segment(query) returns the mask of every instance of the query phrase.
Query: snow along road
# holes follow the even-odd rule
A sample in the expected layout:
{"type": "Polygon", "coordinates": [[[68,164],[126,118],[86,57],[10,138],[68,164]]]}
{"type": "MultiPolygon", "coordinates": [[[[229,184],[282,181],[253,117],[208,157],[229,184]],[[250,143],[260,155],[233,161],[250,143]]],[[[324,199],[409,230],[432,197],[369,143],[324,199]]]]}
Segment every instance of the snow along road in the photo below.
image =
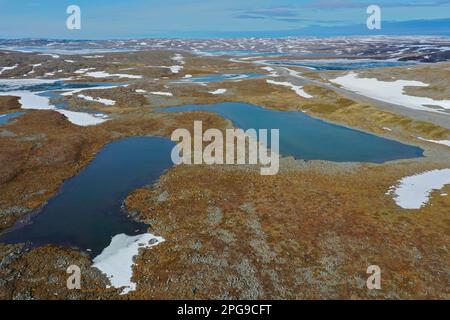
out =
{"type": "Polygon", "coordinates": [[[319,86],[339,93],[354,101],[365,104],[373,105],[382,110],[392,112],[414,119],[433,123],[444,128],[450,129],[450,114],[438,114],[430,112],[411,109],[400,105],[385,102],[362,95],[336,86],[332,84],[317,80],[307,78],[301,75],[301,72],[297,75],[288,68],[274,65],[270,65],[279,75],[289,79],[288,81],[294,85],[303,86],[310,84],[319,86]]]}

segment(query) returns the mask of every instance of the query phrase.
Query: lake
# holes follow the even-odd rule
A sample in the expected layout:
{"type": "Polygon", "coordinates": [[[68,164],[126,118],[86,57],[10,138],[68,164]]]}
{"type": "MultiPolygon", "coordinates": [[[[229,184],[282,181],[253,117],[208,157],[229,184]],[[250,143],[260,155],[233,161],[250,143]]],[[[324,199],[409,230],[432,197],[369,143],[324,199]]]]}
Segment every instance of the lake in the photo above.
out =
{"type": "MultiPolygon", "coordinates": [[[[112,237],[119,234],[125,234],[131,236],[147,232],[146,224],[130,220],[123,208],[123,201],[133,191],[143,186],[152,184],[157,181],[164,171],[172,166],[171,153],[175,143],[165,138],[155,137],[132,137],[112,142],[104,147],[96,156],[92,162],[77,175],[63,183],[58,193],[41,208],[17,223],[0,236],[0,242],[11,243],[26,243],[32,247],[53,244],[80,249],[94,257],[110,244],[112,237]]],[[[223,103],[212,105],[190,105],[160,109],[157,112],[183,112],[199,110],[212,112],[231,120],[237,126],[243,129],[280,129],[280,154],[306,160],[326,160],[340,162],[348,161],[380,163],[393,160],[412,158],[423,156],[423,149],[330,123],[311,117],[301,112],[289,112],[266,109],[255,105],[240,103],[223,103]]]]}
{"type": "Polygon", "coordinates": [[[344,70],[350,70],[365,69],[387,67],[392,67],[412,65],[417,63],[396,61],[390,60],[380,60],[358,59],[330,59],[328,60],[325,59],[321,60],[269,60],[265,62],[276,65],[295,66],[310,68],[316,70],[333,70],[337,71],[344,70]]]}
{"type": "Polygon", "coordinates": [[[200,76],[193,77],[183,81],[205,82],[206,83],[213,82],[228,81],[246,79],[250,79],[265,76],[265,74],[257,73],[243,73],[241,74],[214,74],[210,75],[200,76]]]}
{"type": "Polygon", "coordinates": [[[31,215],[29,224],[18,223],[6,233],[0,237],[0,242],[11,243],[26,243],[33,247],[49,244],[56,244],[80,249],[89,253],[94,257],[110,244],[112,237],[118,234],[136,235],[147,232],[147,225],[129,219],[122,208],[124,199],[134,190],[143,186],[154,183],[172,164],[170,156],[174,143],[165,138],[155,137],[132,137],[112,142],[104,147],[96,156],[92,162],[76,176],[64,182],[57,195],[50,199],[42,208],[31,215]]]}
{"type": "Polygon", "coordinates": [[[302,112],[291,112],[272,110],[249,104],[233,102],[210,105],[189,105],[157,109],[157,112],[172,112],[205,111],[212,112],[232,121],[234,125],[245,130],[250,128],[259,129],[280,129],[280,154],[287,156],[292,156],[297,159],[312,160],[325,160],[339,162],[359,162],[382,163],[394,160],[414,158],[423,156],[424,151],[420,148],[404,144],[400,142],[327,122],[310,116],[302,112]]]}

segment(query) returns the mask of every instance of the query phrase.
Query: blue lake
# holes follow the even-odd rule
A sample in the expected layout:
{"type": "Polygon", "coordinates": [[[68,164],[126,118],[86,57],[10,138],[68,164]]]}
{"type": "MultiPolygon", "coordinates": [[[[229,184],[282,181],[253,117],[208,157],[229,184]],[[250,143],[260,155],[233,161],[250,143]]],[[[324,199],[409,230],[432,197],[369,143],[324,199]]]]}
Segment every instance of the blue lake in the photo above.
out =
{"type": "Polygon", "coordinates": [[[242,74],[215,74],[202,76],[194,77],[188,79],[183,81],[206,82],[204,83],[213,82],[228,81],[244,79],[248,79],[255,78],[263,76],[265,76],[265,74],[257,73],[244,73],[242,74]]]}
{"type": "Polygon", "coordinates": [[[102,87],[110,87],[119,85],[123,85],[123,83],[103,82],[68,82],[62,80],[48,83],[37,83],[29,82],[31,83],[22,82],[18,81],[17,83],[2,83],[0,80],[0,92],[16,91],[21,90],[25,90],[33,92],[43,92],[63,90],[87,89],[91,88],[102,87]]]}
{"type": "Polygon", "coordinates": [[[325,160],[339,162],[360,162],[381,163],[394,160],[422,157],[424,151],[420,148],[345,127],[329,123],[309,116],[301,112],[291,112],[272,110],[249,104],[239,103],[223,103],[212,105],[188,105],[176,107],[158,108],[157,112],[209,111],[217,114],[232,121],[236,126],[245,130],[250,128],[259,129],[280,129],[280,154],[287,156],[292,156],[297,159],[312,160],[325,160]]]}
{"type": "Polygon", "coordinates": [[[0,115],[0,125],[6,124],[7,123],[11,120],[20,116],[24,114],[23,112],[14,112],[16,113],[12,113],[0,115]]]}
{"type": "Polygon", "coordinates": [[[130,236],[147,232],[147,225],[129,219],[122,208],[123,201],[128,194],[134,190],[145,185],[154,183],[163,173],[167,169],[172,166],[171,153],[174,143],[165,138],[155,137],[133,137],[116,141],[107,145],[100,151],[92,162],[76,176],[64,182],[58,194],[51,199],[39,210],[29,217],[30,223],[19,222],[6,233],[0,237],[0,242],[11,243],[26,243],[32,246],[39,246],[49,244],[57,244],[81,249],[89,252],[94,257],[109,245],[112,237],[123,232],[130,236]]]}
{"type": "Polygon", "coordinates": [[[411,65],[416,63],[396,61],[374,60],[338,60],[340,59],[332,60],[322,60],[324,61],[318,60],[271,60],[266,62],[276,65],[295,66],[305,67],[310,68],[317,70],[348,70],[365,69],[387,67],[391,67],[411,65]]]}

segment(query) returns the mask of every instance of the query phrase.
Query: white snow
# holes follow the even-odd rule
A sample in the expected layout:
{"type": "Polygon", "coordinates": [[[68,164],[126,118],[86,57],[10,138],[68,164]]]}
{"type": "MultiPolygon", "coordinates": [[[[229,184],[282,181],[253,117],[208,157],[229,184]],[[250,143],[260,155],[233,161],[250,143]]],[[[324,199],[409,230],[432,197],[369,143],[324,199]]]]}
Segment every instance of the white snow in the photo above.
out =
{"type": "Polygon", "coordinates": [[[8,67],[4,67],[0,68],[0,75],[4,72],[10,70],[12,70],[18,67],[18,64],[16,64],[16,65],[8,67]]]}
{"type": "Polygon", "coordinates": [[[89,71],[89,70],[93,70],[96,68],[82,68],[84,69],[79,69],[73,72],[76,74],[83,74],[89,71]]]}
{"type": "Polygon", "coordinates": [[[439,169],[425,172],[416,175],[405,177],[399,181],[398,185],[393,186],[389,189],[388,193],[392,195],[397,205],[405,209],[419,209],[426,204],[432,191],[442,189],[445,185],[450,184],[450,169],[439,169]]]}
{"type": "Polygon", "coordinates": [[[169,68],[173,74],[174,72],[175,74],[180,72],[183,68],[183,66],[177,65],[173,65],[175,66],[170,66],[169,68]]]}
{"type": "Polygon", "coordinates": [[[51,98],[39,95],[40,92],[33,92],[26,90],[16,90],[24,85],[29,85],[51,83],[62,80],[60,79],[49,80],[35,79],[4,79],[0,81],[0,85],[5,85],[9,87],[11,91],[0,92],[0,96],[15,96],[19,97],[19,101],[22,109],[49,110],[53,110],[66,116],[70,122],[80,126],[86,126],[95,125],[107,121],[107,116],[102,114],[100,115],[93,115],[88,113],[65,110],[56,108],[55,106],[50,104],[50,99],[51,98]]]}
{"type": "Polygon", "coordinates": [[[181,64],[185,64],[184,57],[180,54],[176,54],[175,56],[171,58],[171,59],[180,63],[181,64]]]}
{"type": "Polygon", "coordinates": [[[123,85],[119,85],[103,86],[94,87],[80,88],[72,90],[63,89],[61,90],[54,90],[57,91],[66,91],[60,95],[65,96],[70,96],[77,93],[88,90],[100,90],[116,88],[121,87],[126,87],[129,85],[127,84],[123,85]]]}
{"type": "Polygon", "coordinates": [[[156,95],[168,96],[172,96],[174,95],[170,92],[163,92],[159,91],[157,92],[150,92],[151,94],[156,95]]]}
{"type": "Polygon", "coordinates": [[[305,98],[309,99],[313,97],[307,93],[302,89],[304,87],[300,86],[297,86],[289,82],[280,82],[272,80],[266,80],[267,83],[276,85],[285,86],[290,88],[298,95],[304,98],[305,98]]]}
{"type": "MultiPolygon", "coordinates": [[[[175,65],[171,66],[146,66],[149,68],[161,68],[170,69],[171,72],[175,74],[179,73],[184,67],[181,65],[175,65]]],[[[190,77],[185,77],[188,78],[190,77]]]]}
{"type": "Polygon", "coordinates": [[[290,75],[294,77],[303,78],[300,74],[301,74],[301,72],[294,70],[284,67],[283,69],[287,71],[289,74],[290,75]]]}
{"type": "Polygon", "coordinates": [[[91,72],[87,72],[83,74],[86,75],[86,76],[96,78],[106,78],[115,77],[124,78],[137,79],[141,79],[142,77],[141,75],[121,74],[111,74],[104,71],[93,71],[91,72]]]}
{"type": "Polygon", "coordinates": [[[373,78],[359,78],[357,74],[353,73],[348,74],[329,81],[340,85],[349,90],[377,100],[400,105],[408,108],[425,111],[441,113],[442,112],[450,109],[450,100],[435,100],[427,97],[411,96],[404,94],[404,88],[408,86],[421,87],[428,87],[429,85],[420,81],[398,80],[390,82],[383,81],[373,78]],[[437,106],[441,109],[429,107],[431,106],[437,106]]]}
{"type": "Polygon", "coordinates": [[[118,288],[123,288],[122,294],[126,294],[136,289],[136,284],[131,281],[133,273],[134,258],[139,252],[139,248],[149,248],[155,246],[164,241],[164,239],[149,233],[135,236],[128,236],[124,234],[119,234],[113,237],[109,246],[104,249],[101,254],[94,258],[93,262],[94,262],[93,266],[97,268],[107,275],[113,287],[118,288]]]}
{"type": "Polygon", "coordinates": [[[52,109],[62,114],[67,117],[70,122],[76,125],[81,126],[88,126],[100,124],[108,120],[107,116],[103,114],[95,114],[95,115],[87,113],[82,112],[78,112],[61,109],[56,109],[54,108],[52,109]]]}
{"type": "Polygon", "coordinates": [[[95,98],[90,96],[82,95],[84,94],[80,94],[76,96],[83,99],[84,99],[88,101],[97,102],[102,104],[111,106],[116,104],[116,101],[108,99],[100,98],[95,98]]]}
{"type": "Polygon", "coordinates": [[[176,74],[180,72],[184,67],[182,66],[185,64],[184,57],[180,54],[176,54],[175,56],[170,59],[179,63],[179,65],[170,66],[169,69],[170,69],[172,73],[176,74]]]}
{"type": "Polygon", "coordinates": [[[25,90],[18,90],[16,91],[1,92],[0,95],[5,96],[5,95],[10,96],[15,96],[20,98],[19,100],[22,109],[30,109],[43,110],[52,109],[52,107],[49,103],[49,97],[39,96],[37,93],[25,90]]]}
{"type": "Polygon", "coordinates": [[[271,77],[279,77],[278,73],[276,72],[274,68],[267,66],[263,67],[260,68],[271,73],[268,75],[271,77]]]}
{"type": "Polygon", "coordinates": [[[215,95],[222,94],[226,93],[227,89],[218,89],[214,91],[210,91],[209,93],[215,95]]]}
{"type": "Polygon", "coordinates": [[[16,96],[20,98],[19,100],[22,109],[49,110],[53,110],[62,114],[66,116],[68,120],[74,124],[81,126],[85,126],[96,125],[106,121],[107,119],[102,115],[101,117],[87,113],[71,111],[62,109],[58,109],[51,105],[48,97],[40,96],[37,93],[24,90],[22,91],[17,91],[1,92],[0,95],[16,96]]]}
{"type": "Polygon", "coordinates": [[[138,93],[146,93],[146,91],[141,89],[136,89],[135,92],[138,93]]]}
{"type": "Polygon", "coordinates": [[[32,74],[36,71],[34,69],[37,67],[42,66],[42,63],[37,63],[39,64],[32,64],[31,67],[32,65],[32,69],[31,71],[27,73],[27,75],[32,74]]]}
{"type": "Polygon", "coordinates": [[[420,139],[420,140],[429,142],[439,144],[446,145],[446,146],[450,147],[450,140],[432,140],[426,139],[419,137],[417,138],[420,139]]]}

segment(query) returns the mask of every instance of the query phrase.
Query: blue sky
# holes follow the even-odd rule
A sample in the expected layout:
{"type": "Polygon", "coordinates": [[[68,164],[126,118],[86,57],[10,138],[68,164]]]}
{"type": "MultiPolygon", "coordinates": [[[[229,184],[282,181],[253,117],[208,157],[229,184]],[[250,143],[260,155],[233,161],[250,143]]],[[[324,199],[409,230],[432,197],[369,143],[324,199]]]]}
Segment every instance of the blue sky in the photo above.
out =
{"type": "Polygon", "coordinates": [[[450,35],[450,0],[419,0],[415,1],[395,0],[69,0],[0,0],[0,38],[22,38],[27,37],[40,38],[93,39],[118,38],[172,37],[188,37],[291,36],[321,36],[375,34],[427,34],[450,35]],[[366,9],[371,3],[381,6],[383,26],[382,31],[371,31],[366,28],[366,9]],[[66,30],[67,7],[72,4],[78,5],[81,9],[82,17],[82,30],[66,30]]]}

